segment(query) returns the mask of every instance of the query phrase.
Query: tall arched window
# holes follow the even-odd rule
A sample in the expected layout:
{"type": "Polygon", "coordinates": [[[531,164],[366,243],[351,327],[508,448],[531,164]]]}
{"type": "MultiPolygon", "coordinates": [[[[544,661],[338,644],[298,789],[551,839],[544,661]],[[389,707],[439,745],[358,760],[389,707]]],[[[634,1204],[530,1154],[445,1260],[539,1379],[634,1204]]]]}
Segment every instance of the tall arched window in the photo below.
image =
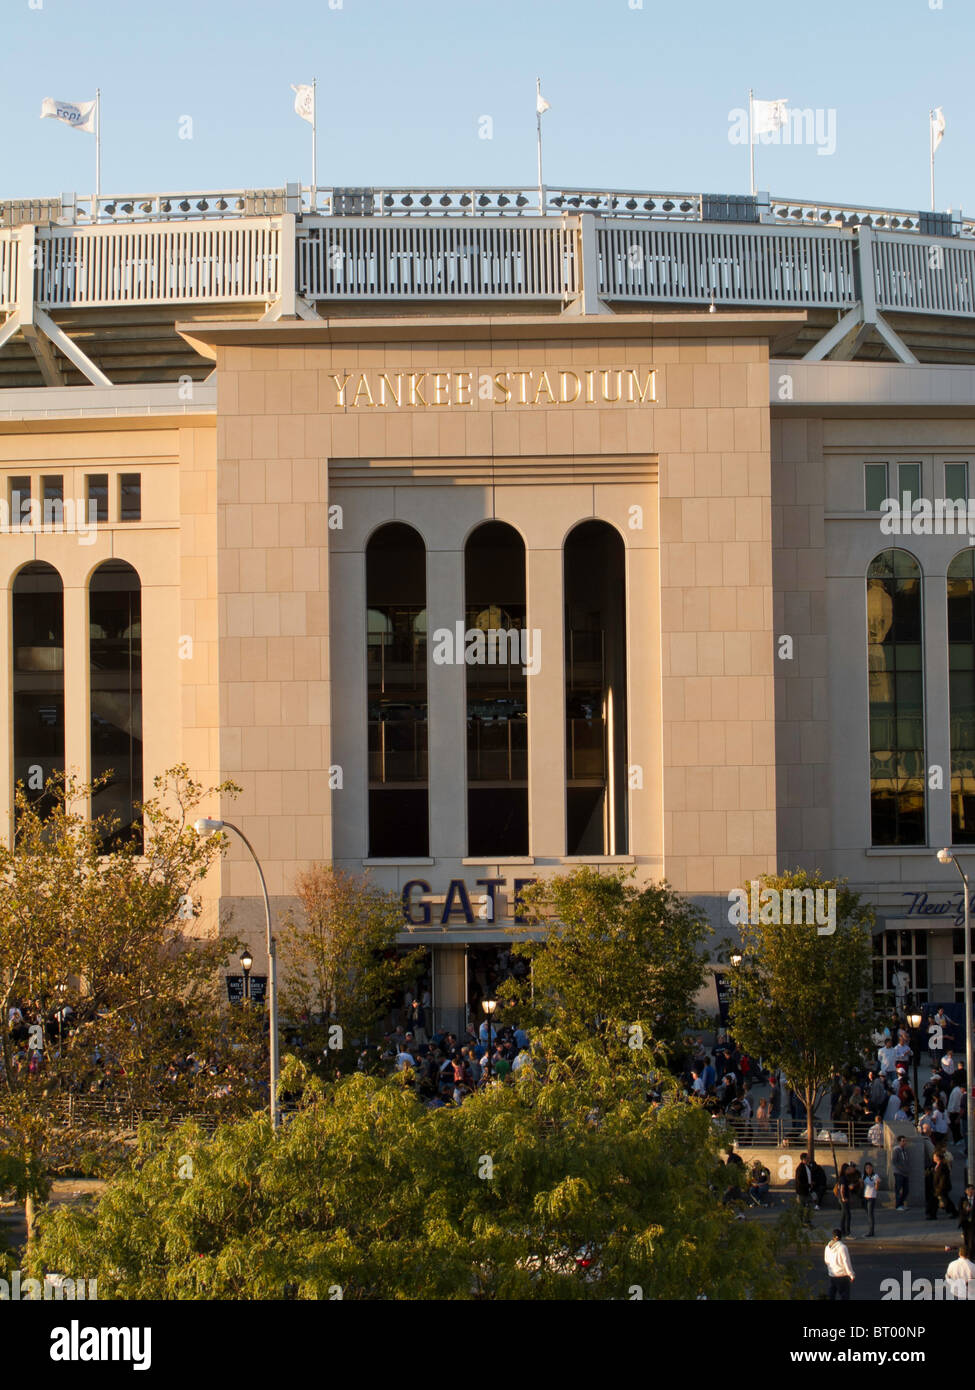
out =
{"type": "Polygon", "coordinates": [[[535,657],[526,623],[525,545],[520,536],[509,524],[493,521],[477,526],[465,546],[465,632],[485,635],[467,641],[474,659],[466,665],[467,705],[468,848],[469,855],[519,856],[528,854],[527,674],[535,657]]]}
{"type": "Polygon", "coordinates": [[[13,749],[15,783],[22,783],[32,800],[41,800],[50,775],[64,771],[64,613],[62,581],[57,571],[47,563],[33,562],[21,569],[13,582],[12,595],[13,749]]]}
{"type": "Polygon", "coordinates": [[[950,789],[953,844],[975,844],[975,550],[968,548],[957,555],[950,563],[947,573],[947,605],[951,774],[950,789]]]}
{"type": "Polygon", "coordinates": [[[119,841],[141,833],[135,825],[138,804],[143,796],[141,601],[141,587],[138,573],[126,563],[110,559],[97,567],[89,584],[90,731],[92,780],[108,775],[107,784],[93,797],[92,816],[111,816],[120,823],[111,841],[119,841]]]}
{"type": "Polygon", "coordinates": [[[922,648],[922,586],[920,565],[907,551],[892,549],[880,553],[869,566],[867,577],[868,672],[869,684],[871,829],[873,845],[921,845],[926,840],[924,722],[922,648]]]}
{"type": "Polygon", "coordinates": [[[627,743],[625,549],[620,533],[604,522],[592,520],[578,525],[567,538],[564,547],[566,738],[567,777],[567,854],[572,855],[615,855],[627,853],[627,743]]]}
{"type": "Polygon", "coordinates": [[[425,547],[422,538],[411,526],[391,522],[375,532],[366,547],[369,855],[378,858],[425,857],[429,851],[428,772],[427,637],[425,547]]]}

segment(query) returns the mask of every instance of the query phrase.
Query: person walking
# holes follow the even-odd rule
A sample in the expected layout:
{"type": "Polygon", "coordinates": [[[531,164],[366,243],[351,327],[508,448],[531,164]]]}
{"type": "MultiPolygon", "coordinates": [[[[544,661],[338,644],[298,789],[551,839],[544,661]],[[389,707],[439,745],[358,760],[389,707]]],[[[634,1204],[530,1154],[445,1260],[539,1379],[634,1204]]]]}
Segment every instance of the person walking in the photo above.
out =
{"type": "Polygon", "coordinates": [[[851,1235],[851,1188],[848,1178],[850,1165],[843,1162],[834,1187],[834,1193],[840,1205],[841,1213],[841,1235],[846,1236],[851,1235]]]}
{"type": "Polygon", "coordinates": [[[852,1286],[855,1277],[847,1246],[843,1242],[841,1228],[834,1228],[831,1238],[825,1248],[824,1259],[830,1283],[829,1296],[830,1301],[846,1301],[850,1299],[852,1286]]]}
{"type": "Polygon", "coordinates": [[[955,1218],[959,1214],[951,1195],[951,1169],[943,1153],[936,1150],[934,1154],[933,1191],[935,1202],[935,1216],[938,1208],[943,1209],[949,1218],[955,1218]]]}
{"type": "Polygon", "coordinates": [[[868,1224],[867,1237],[873,1237],[875,1233],[875,1207],[880,1180],[872,1163],[866,1162],[862,1179],[862,1191],[868,1224]]]}
{"type": "Polygon", "coordinates": [[[810,1211],[813,1189],[813,1169],[809,1162],[808,1153],[804,1152],[800,1156],[800,1163],[796,1170],[794,1182],[796,1198],[804,1223],[811,1225],[812,1219],[810,1211]]]}
{"type": "Polygon", "coordinates": [[[907,1210],[907,1198],[909,1194],[910,1160],[906,1137],[901,1135],[891,1154],[891,1165],[894,1173],[895,1191],[895,1211],[907,1210]]]}

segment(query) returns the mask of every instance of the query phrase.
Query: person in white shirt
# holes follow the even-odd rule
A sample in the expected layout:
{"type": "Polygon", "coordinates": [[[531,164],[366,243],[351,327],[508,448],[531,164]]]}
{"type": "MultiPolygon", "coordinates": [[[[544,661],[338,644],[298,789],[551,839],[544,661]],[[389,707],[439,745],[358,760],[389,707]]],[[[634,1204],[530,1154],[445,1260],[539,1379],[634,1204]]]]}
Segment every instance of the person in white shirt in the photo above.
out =
{"type": "Polygon", "coordinates": [[[846,1244],[842,1241],[840,1228],[834,1228],[831,1239],[825,1248],[824,1257],[830,1284],[829,1301],[850,1299],[851,1289],[855,1276],[846,1244]]]}
{"type": "Polygon", "coordinates": [[[975,1298],[975,1264],[966,1256],[964,1243],[958,1247],[958,1258],[950,1263],[946,1272],[946,1280],[948,1295],[955,1300],[970,1300],[975,1298]]]}
{"type": "Polygon", "coordinates": [[[936,1136],[947,1136],[949,1132],[949,1124],[947,1116],[945,1112],[937,1103],[932,1110],[932,1125],[933,1131],[936,1136]]]}
{"type": "Polygon", "coordinates": [[[893,1082],[896,1072],[896,1048],[888,1045],[878,1049],[878,1060],[881,1070],[890,1083],[893,1082]]]}
{"type": "Polygon", "coordinates": [[[887,1124],[893,1124],[896,1116],[903,1113],[898,1096],[895,1092],[889,1098],[884,1115],[884,1122],[887,1124]]]}
{"type": "Polygon", "coordinates": [[[862,1177],[862,1194],[868,1220],[868,1226],[867,1237],[873,1237],[875,1233],[874,1227],[875,1211],[875,1206],[880,1180],[879,1176],[875,1171],[872,1163],[866,1162],[862,1177]]]}
{"type": "Polygon", "coordinates": [[[877,1115],[868,1132],[868,1144],[872,1147],[882,1147],[884,1143],[884,1128],[881,1116],[877,1115]]]}
{"type": "Polygon", "coordinates": [[[947,1104],[947,1114],[952,1134],[953,1140],[956,1144],[960,1143],[961,1135],[961,1114],[964,1101],[964,1089],[959,1085],[955,1085],[951,1091],[947,1104]]]}
{"type": "Polygon", "coordinates": [[[954,1058],[953,1051],[950,1049],[942,1055],[940,1062],[940,1071],[946,1076],[952,1076],[957,1068],[957,1064],[954,1058]]]}
{"type": "Polygon", "coordinates": [[[399,1070],[404,1070],[408,1067],[415,1068],[415,1058],[408,1050],[405,1045],[401,1045],[398,1052],[396,1065],[399,1070]]]}

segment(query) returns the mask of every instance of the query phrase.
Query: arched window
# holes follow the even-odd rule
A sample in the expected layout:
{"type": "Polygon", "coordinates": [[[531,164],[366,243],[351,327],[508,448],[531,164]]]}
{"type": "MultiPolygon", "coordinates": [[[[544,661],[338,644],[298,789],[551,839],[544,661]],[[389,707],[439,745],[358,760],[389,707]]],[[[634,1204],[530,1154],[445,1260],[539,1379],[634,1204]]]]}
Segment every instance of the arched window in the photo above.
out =
{"type": "Polygon", "coordinates": [[[137,804],[143,797],[141,604],[141,585],[137,572],[125,562],[110,560],[97,567],[89,583],[90,736],[92,781],[107,775],[107,783],[93,798],[92,815],[112,817],[120,823],[110,840],[113,844],[142,833],[136,824],[137,804]]]}
{"type": "Polygon", "coordinates": [[[968,548],[957,555],[950,563],[947,573],[947,605],[951,774],[950,789],[953,844],[975,844],[975,550],[968,548]]]}
{"type": "Polygon", "coordinates": [[[526,623],[525,545],[518,533],[508,524],[492,521],[476,527],[465,546],[465,633],[477,635],[467,639],[467,649],[473,658],[466,666],[467,703],[468,854],[473,855],[519,856],[528,854],[527,674],[535,657],[526,623]]]}
{"type": "Polygon", "coordinates": [[[389,523],[375,532],[366,547],[369,855],[378,858],[408,858],[425,856],[429,853],[428,766],[427,638],[425,546],[418,532],[403,523],[389,523]]]}
{"type": "Polygon", "coordinates": [[[871,823],[872,842],[875,846],[924,844],[926,838],[924,721],[922,651],[922,586],[920,565],[908,552],[893,548],[878,555],[867,570],[867,594],[871,823]]]}
{"type": "Polygon", "coordinates": [[[592,520],[578,525],[566,539],[564,549],[566,738],[567,776],[567,854],[572,855],[615,855],[627,853],[627,743],[625,549],[620,533],[606,523],[592,520]]]}
{"type": "Polygon", "coordinates": [[[64,771],[64,613],[62,581],[57,571],[47,563],[32,562],[21,569],[14,580],[12,591],[13,736],[14,783],[22,782],[31,800],[41,800],[50,775],[64,771]]]}

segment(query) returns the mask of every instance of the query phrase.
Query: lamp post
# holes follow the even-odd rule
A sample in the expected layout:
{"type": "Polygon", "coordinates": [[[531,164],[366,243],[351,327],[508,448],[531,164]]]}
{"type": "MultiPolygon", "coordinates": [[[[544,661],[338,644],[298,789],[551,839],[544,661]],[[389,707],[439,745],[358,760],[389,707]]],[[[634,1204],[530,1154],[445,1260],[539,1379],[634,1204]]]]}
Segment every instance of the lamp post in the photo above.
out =
{"type": "Polygon", "coordinates": [[[497,1000],[493,999],[483,999],[482,1004],[483,1010],[486,1016],[487,1026],[487,1076],[489,1080],[492,1073],[491,1057],[492,1043],[492,1018],[497,1006],[497,1000]]]}
{"type": "Polygon", "coordinates": [[[975,1139],[975,1113],[973,1109],[973,1013],[972,984],[972,962],[970,916],[970,886],[968,877],[956,857],[946,847],[937,853],[937,860],[943,864],[954,863],[962,879],[964,899],[964,1013],[966,1040],[965,1078],[966,1084],[966,1155],[969,1181],[971,1180],[975,1139]]]}
{"type": "Polygon", "coordinates": [[[253,859],[258,872],[264,900],[268,959],[268,986],[270,1042],[270,1110],[273,1129],[279,1128],[280,1122],[278,1091],[280,1069],[278,1039],[278,1013],[277,990],[276,950],[272,929],[270,903],[263,869],[250,841],[236,825],[220,819],[203,818],[196,821],[194,827],[197,833],[203,836],[226,830],[233,831],[242,841],[253,859]]]}
{"type": "Polygon", "coordinates": [[[918,1084],[918,1054],[920,1049],[922,1017],[922,1012],[916,1003],[907,1014],[907,1021],[911,1034],[911,1045],[913,1064],[914,1096],[914,1119],[916,1125],[919,1121],[921,1108],[918,1084]]]}
{"type": "Polygon", "coordinates": [[[245,948],[241,955],[241,965],[244,977],[243,998],[245,1003],[249,1003],[250,999],[250,983],[249,985],[250,974],[253,962],[253,958],[249,950],[245,948]]]}

